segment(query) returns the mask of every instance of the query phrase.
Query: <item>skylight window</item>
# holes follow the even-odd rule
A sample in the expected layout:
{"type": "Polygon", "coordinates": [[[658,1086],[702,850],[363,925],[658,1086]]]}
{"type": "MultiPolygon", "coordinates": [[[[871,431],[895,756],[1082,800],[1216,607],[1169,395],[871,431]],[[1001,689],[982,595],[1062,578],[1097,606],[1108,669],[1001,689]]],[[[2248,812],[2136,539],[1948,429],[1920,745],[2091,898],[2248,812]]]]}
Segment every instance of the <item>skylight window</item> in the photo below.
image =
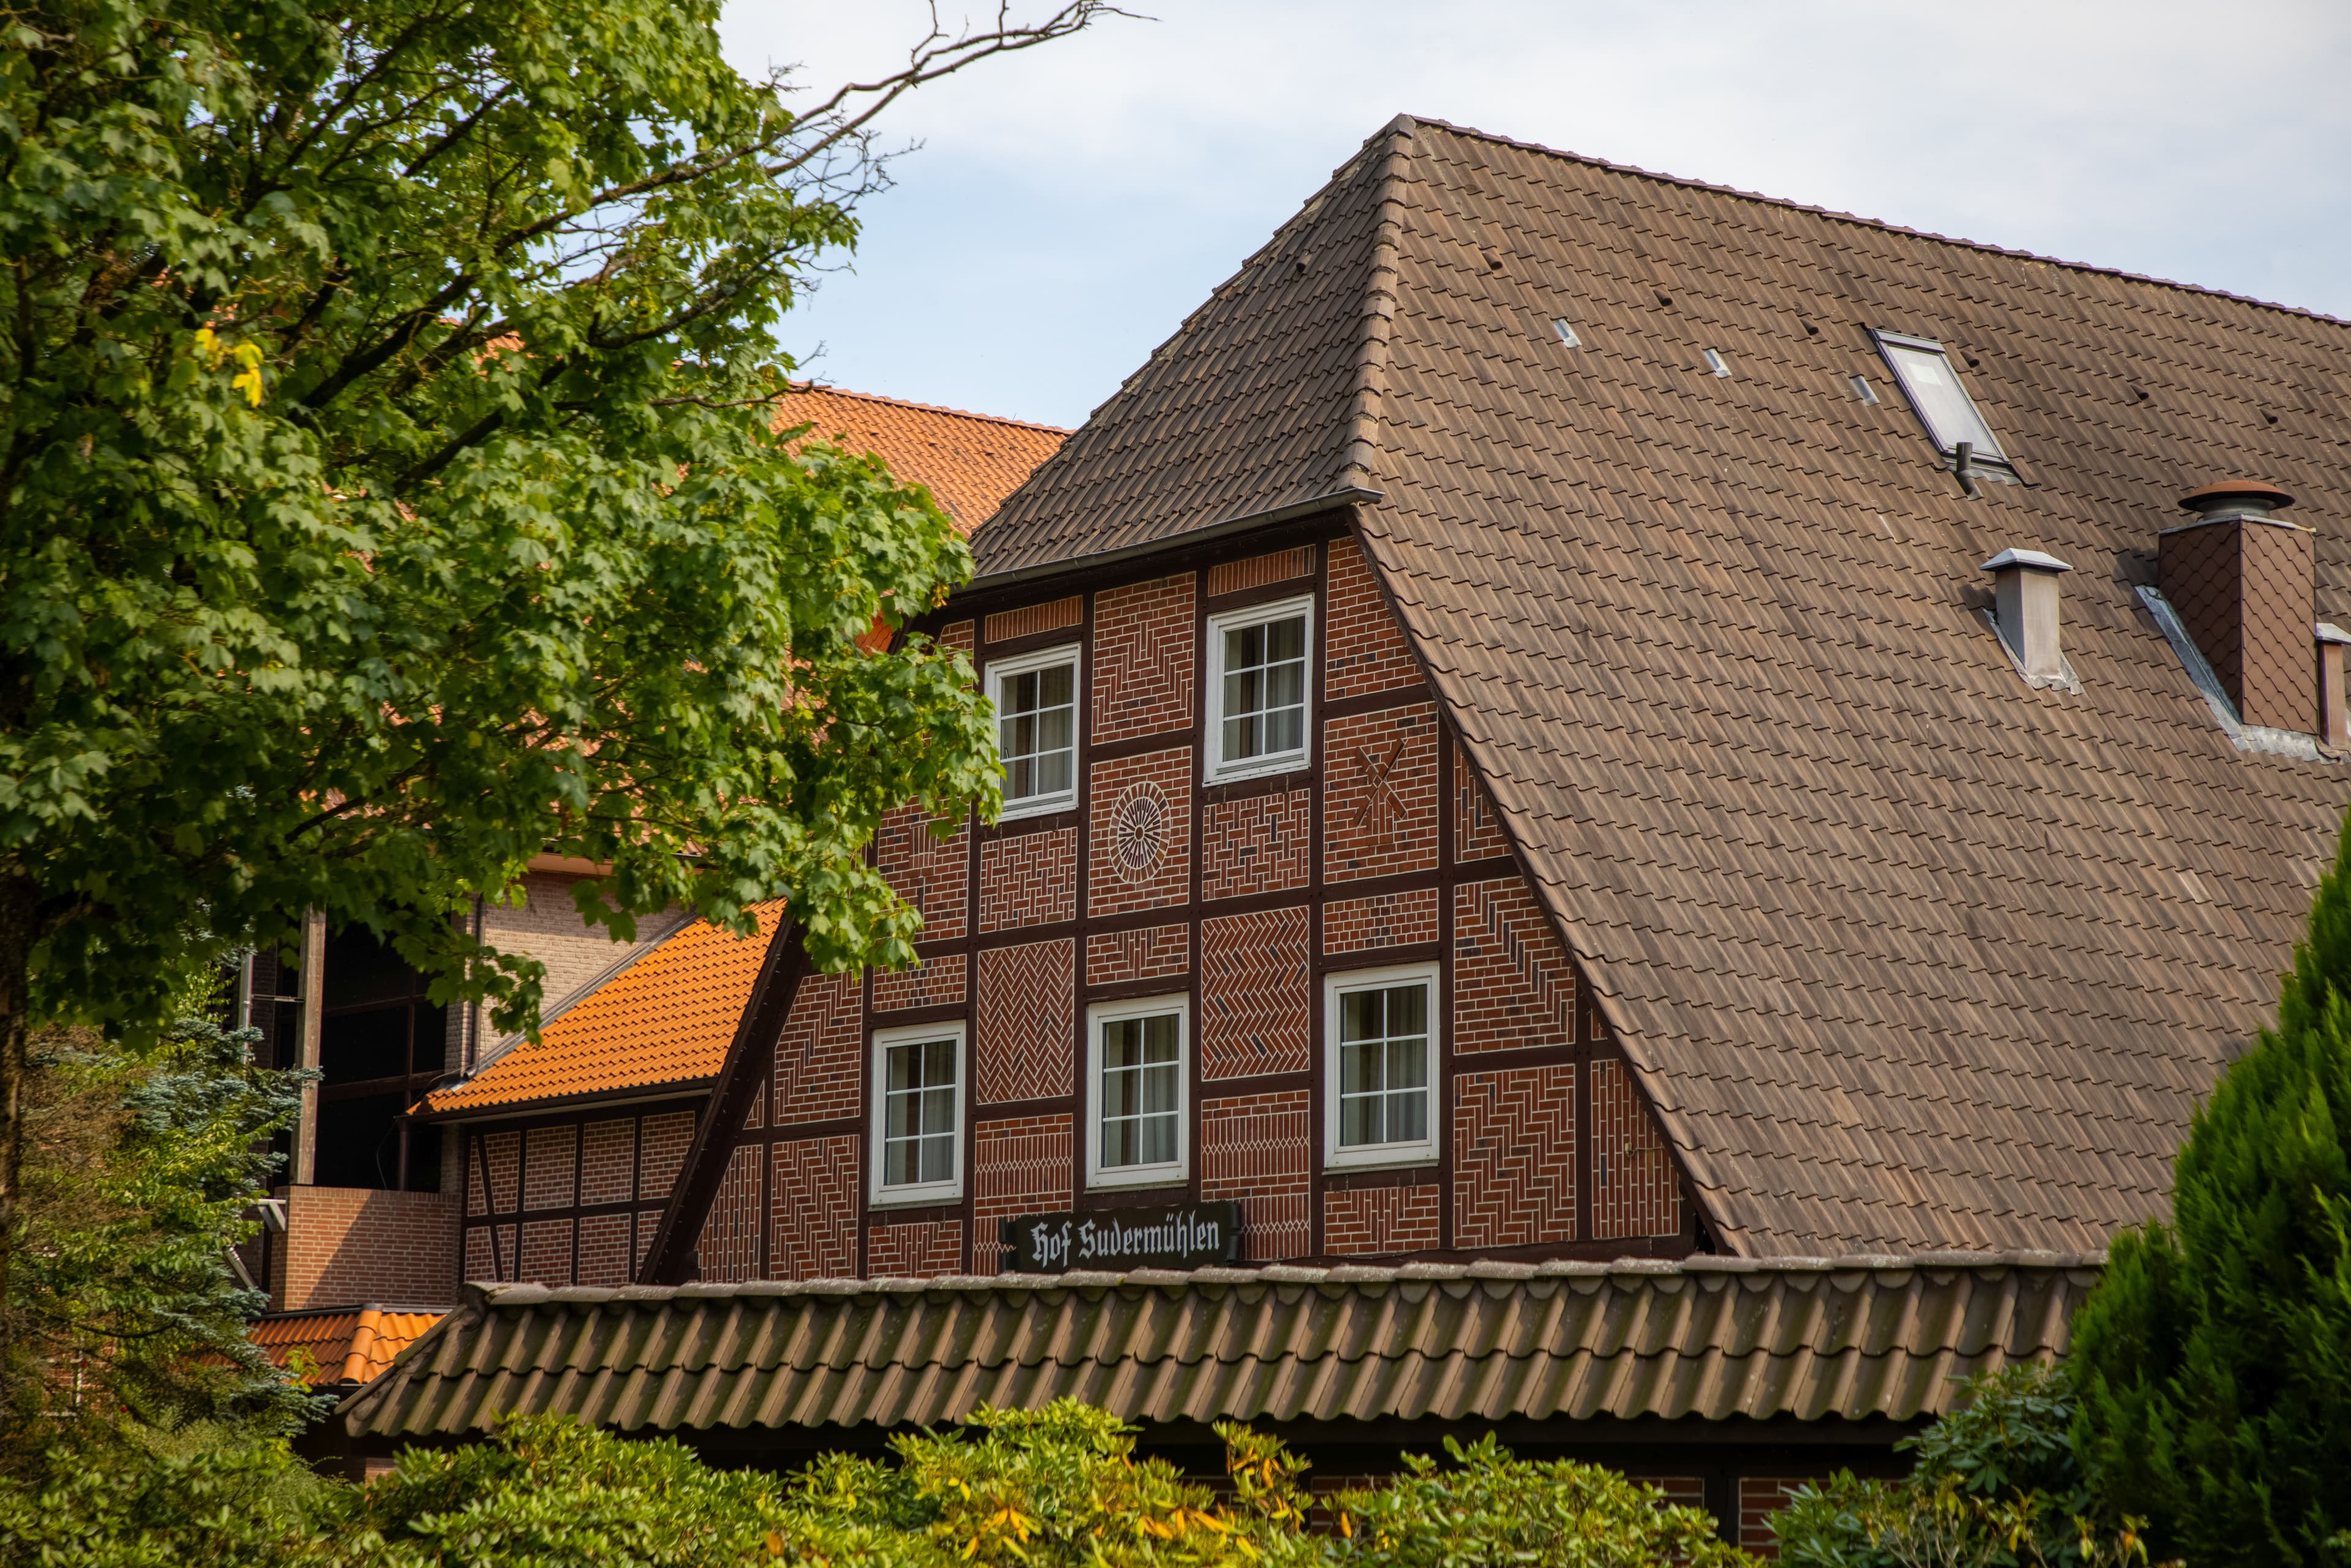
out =
{"type": "Polygon", "coordinates": [[[1571,323],[1566,319],[1554,319],[1552,323],[1552,329],[1563,346],[1570,348],[1580,348],[1582,344],[1571,323]]]}
{"type": "Polygon", "coordinates": [[[1724,356],[1719,350],[1709,348],[1704,350],[1705,361],[1713,375],[1719,378],[1729,379],[1732,373],[1724,356]]]}
{"type": "Polygon", "coordinates": [[[1973,464],[2007,468],[2011,461],[1970,397],[1943,346],[1937,341],[1880,330],[1874,334],[1889,368],[1941,454],[1955,458],[1960,444],[1970,444],[1973,464]]]}

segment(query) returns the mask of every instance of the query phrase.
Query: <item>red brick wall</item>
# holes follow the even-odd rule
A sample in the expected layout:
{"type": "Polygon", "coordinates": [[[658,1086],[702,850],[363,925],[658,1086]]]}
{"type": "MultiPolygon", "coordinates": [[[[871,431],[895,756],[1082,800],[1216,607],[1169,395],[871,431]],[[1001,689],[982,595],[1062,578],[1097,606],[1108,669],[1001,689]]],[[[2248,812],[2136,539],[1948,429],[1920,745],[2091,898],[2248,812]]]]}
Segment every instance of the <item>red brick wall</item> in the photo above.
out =
{"type": "Polygon", "coordinates": [[[577,1128],[570,1124],[534,1127],[528,1132],[523,1207],[528,1210],[572,1207],[577,1202],[576,1179],[577,1128]]]}
{"type": "Polygon", "coordinates": [[[1083,618],[1083,596],[1072,596],[989,615],[985,622],[987,641],[995,643],[1081,624],[1083,618]]]}
{"type": "Polygon", "coordinates": [[[1311,1113],[1309,1092],[1298,1089],[1260,1094],[1203,1099],[1200,1108],[1200,1195],[1203,1200],[1238,1199],[1242,1214],[1242,1241],[1245,1261],[1261,1261],[1303,1256],[1311,1252],[1311,1113]]]}
{"type": "Polygon", "coordinates": [[[519,1207],[518,1179],[522,1134],[513,1130],[487,1134],[482,1140],[482,1158],[477,1166],[469,1166],[467,1175],[469,1189],[467,1206],[469,1215],[514,1212],[519,1207]],[[486,1171],[487,1182],[486,1203],[478,1188],[486,1171]]]}
{"type": "Polygon", "coordinates": [[[1207,593],[1212,598],[1251,589],[1305,579],[1314,575],[1317,548],[1310,544],[1231,561],[1220,562],[1209,567],[1207,593]]]}
{"type": "Polygon", "coordinates": [[[761,1179],[762,1151],[758,1145],[742,1145],[734,1150],[697,1241],[697,1258],[703,1280],[720,1282],[739,1281],[759,1278],[759,1233],[763,1196],[761,1179]]]}
{"type": "Polygon", "coordinates": [[[1386,1255],[1432,1249],[1439,1245],[1440,1188],[1433,1184],[1330,1190],[1324,1194],[1324,1244],[1326,1252],[1336,1255],[1386,1255]]]}
{"type": "Polygon", "coordinates": [[[852,1278],[857,1274],[857,1225],[861,1200],[859,1140],[853,1135],[778,1141],[773,1146],[773,1176],[770,1191],[770,1274],[779,1279],[852,1278]]]}
{"type": "Polygon", "coordinates": [[[1092,669],[1088,673],[1092,689],[1092,743],[1099,745],[1188,727],[1194,714],[1195,578],[1188,573],[1102,591],[1096,595],[1092,669]]]}
{"type": "Polygon", "coordinates": [[[1102,986],[1144,979],[1187,975],[1190,968],[1190,926],[1179,924],[1090,935],[1087,946],[1086,975],[1089,985],[1102,986]]]}
{"type": "Polygon", "coordinates": [[[1322,949],[1327,954],[1342,954],[1436,943],[1439,936],[1437,889],[1427,888],[1327,904],[1323,910],[1322,949]]]}
{"type": "Polygon", "coordinates": [[[1311,976],[1309,911],[1303,905],[1202,920],[1202,1001],[1196,1025],[1201,1078],[1210,1080],[1308,1070],[1312,1061],[1311,1029],[1311,976]]]}
{"type": "Polygon", "coordinates": [[[964,1223],[960,1219],[915,1221],[875,1225],[867,1232],[868,1278],[896,1277],[921,1278],[963,1271],[964,1223]]]}
{"type": "Polygon", "coordinates": [[[526,1220],[521,1224],[521,1249],[517,1278],[523,1281],[558,1287],[571,1284],[573,1221],[569,1218],[526,1220]]]}
{"type": "Polygon", "coordinates": [[[966,620],[949,623],[941,629],[937,639],[942,645],[959,649],[967,653],[975,651],[975,622],[966,620]]]}
{"type": "Polygon", "coordinates": [[[1681,1191],[1668,1147],[1625,1065],[1611,1058],[1592,1062],[1593,1226],[1595,1237],[1611,1239],[1677,1234],[1683,1227],[1681,1191]]]}
{"type": "Polygon", "coordinates": [[[939,955],[900,972],[875,971],[872,979],[872,1008],[877,1013],[964,1002],[967,993],[968,960],[963,953],[939,955]]]}
{"type": "Polygon", "coordinates": [[[964,937],[968,894],[968,861],[972,834],[961,825],[952,836],[942,840],[933,834],[930,822],[918,808],[909,806],[886,815],[875,839],[876,864],[902,897],[924,916],[922,937],[937,941],[964,937]]]}
{"type": "Polygon", "coordinates": [[[1192,800],[1192,748],[1186,746],[1092,765],[1090,790],[1089,915],[1096,916],[1186,902],[1190,888],[1192,800]]]}
{"type": "Polygon", "coordinates": [[[1431,870],[1437,864],[1437,718],[1434,705],[1416,704],[1329,721],[1324,727],[1324,880],[1331,883],[1431,870]]]}
{"type": "Polygon", "coordinates": [[[1312,796],[1311,790],[1302,789],[1209,802],[1202,810],[1202,900],[1230,898],[1306,886],[1311,874],[1312,796]]]}
{"type": "Polygon", "coordinates": [[[982,845],[978,928],[981,933],[1071,920],[1075,915],[1077,890],[1077,845],[1073,828],[1017,834],[988,841],[982,845]]]}
{"type": "Polygon", "coordinates": [[[1071,1201],[1073,1162],[1073,1123],[1069,1113],[977,1122],[975,1125],[973,1271],[983,1274],[1001,1271],[1003,1249],[998,1239],[999,1220],[1023,1215],[1067,1210],[1071,1201]]]}
{"type": "Polygon", "coordinates": [[[1396,623],[1356,542],[1348,537],[1330,545],[1325,639],[1324,691],[1332,699],[1418,685],[1423,678],[1400,627],[1396,623]]]}
{"type": "Polygon", "coordinates": [[[1453,1049],[1456,1053],[1571,1044],[1576,1040],[1576,976],[1573,962],[1522,878],[1510,877],[1457,885],[1454,893],[1453,1049]]]}
{"type": "Polygon", "coordinates": [[[583,1216],[579,1222],[579,1262],[577,1284],[615,1288],[629,1283],[632,1273],[632,1238],[633,1216],[624,1213],[583,1216]]]}
{"type": "Polygon", "coordinates": [[[822,1121],[857,1114],[861,1103],[862,1081],[862,1003],[854,976],[810,974],[799,982],[775,1053],[772,1100],[777,1124],[822,1121]]]}
{"type": "Polygon", "coordinates": [[[1488,789],[1472,768],[1465,752],[1456,741],[1452,745],[1455,804],[1454,834],[1454,860],[1462,864],[1511,854],[1510,842],[1488,789]]]}
{"type": "Polygon", "coordinates": [[[1576,1065],[1567,1063],[1547,1067],[1458,1074],[1456,1079],[1453,1139],[1455,1247],[1516,1247],[1575,1239],[1576,1065]]]}
{"type": "Polygon", "coordinates": [[[636,1124],[634,1116],[591,1123],[586,1126],[582,1166],[582,1203],[590,1205],[627,1201],[633,1197],[636,1124]]]}
{"type": "Polygon", "coordinates": [[[1066,938],[981,951],[978,960],[978,1023],[972,1076],[975,1104],[1006,1103],[1069,1094],[1074,1090],[1074,941],[1066,938]]]}
{"type": "Polygon", "coordinates": [[[1785,1506],[1788,1496],[1813,1478],[1741,1476],[1738,1481],[1739,1515],[1736,1542],[1742,1550],[1767,1561],[1776,1561],[1779,1550],[1778,1541],[1770,1525],[1771,1519],[1785,1506]]]}
{"type": "Polygon", "coordinates": [[[283,1274],[276,1305],[281,1310],[372,1302],[423,1305],[454,1305],[458,1280],[458,1201],[455,1194],[383,1191],[297,1185],[285,1189],[287,1228],[281,1249],[283,1274]]]}

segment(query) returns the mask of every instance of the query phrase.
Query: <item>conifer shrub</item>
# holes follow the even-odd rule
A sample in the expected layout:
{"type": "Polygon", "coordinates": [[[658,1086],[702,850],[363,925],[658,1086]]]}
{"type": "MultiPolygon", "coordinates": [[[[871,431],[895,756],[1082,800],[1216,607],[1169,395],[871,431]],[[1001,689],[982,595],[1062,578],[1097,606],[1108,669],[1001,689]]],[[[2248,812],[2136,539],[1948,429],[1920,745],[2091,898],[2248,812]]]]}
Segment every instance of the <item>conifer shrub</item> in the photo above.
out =
{"type": "Polygon", "coordinates": [[[2177,1160],[2171,1217],[2116,1238],[2105,1278],[2076,1317],[2073,1352],[2081,1397],[2075,1429],[2083,1460],[2111,1507],[2147,1517],[2154,1549],[2199,1565],[2351,1563],[2351,852],[2347,829],[2283,985],[2277,1021],[2224,1075],[2177,1160]]]}

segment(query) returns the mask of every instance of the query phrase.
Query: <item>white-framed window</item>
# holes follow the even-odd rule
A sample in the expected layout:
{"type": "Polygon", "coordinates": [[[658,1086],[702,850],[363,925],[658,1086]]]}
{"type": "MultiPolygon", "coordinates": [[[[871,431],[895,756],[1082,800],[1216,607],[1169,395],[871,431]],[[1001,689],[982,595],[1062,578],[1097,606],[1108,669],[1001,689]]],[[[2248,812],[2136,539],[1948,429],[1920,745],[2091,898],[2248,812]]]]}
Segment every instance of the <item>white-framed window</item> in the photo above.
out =
{"type": "Polygon", "coordinates": [[[1162,1185],[1185,1181],[1188,1175],[1188,1005],[1186,997],[1176,996],[1099,1005],[1089,1009],[1088,1075],[1092,1103],[1087,1150],[1087,1173],[1089,1187],[1162,1185]]]}
{"type": "Polygon", "coordinates": [[[1207,742],[1204,773],[1209,782],[1293,770],[1306,766],[1311,758],[1313,600],[1306,596],[1210,616],[1207,624],[1207,742]]]}
{"type": "Polygon", "coordinates": [[[1076,761],[1081,667],[1080,647],[1072,644],[989,663],[987,689],[998,718],[999,754],[1003,768],[1003,819],[1010,819],[1070,809],[1076,803],[1076,761]]]}
{"type": "Polygon", "coordinates": [[[1426,1164],[1439,1157],[1437,1030],[1440,1014],[1439,972],[1434,964],[1331,974],[1325,981],[1325,1165],[1336,1168],[1426,1164]]]}
{"type": "Polygon", "coordinates": [[[870,1197],[877,1207],[958,1201],[963,1192],[963,1094],[965,1031],[961,1023],[906,1027],[877,1031],[872,1038],[872,1103],[870,1197]]]}

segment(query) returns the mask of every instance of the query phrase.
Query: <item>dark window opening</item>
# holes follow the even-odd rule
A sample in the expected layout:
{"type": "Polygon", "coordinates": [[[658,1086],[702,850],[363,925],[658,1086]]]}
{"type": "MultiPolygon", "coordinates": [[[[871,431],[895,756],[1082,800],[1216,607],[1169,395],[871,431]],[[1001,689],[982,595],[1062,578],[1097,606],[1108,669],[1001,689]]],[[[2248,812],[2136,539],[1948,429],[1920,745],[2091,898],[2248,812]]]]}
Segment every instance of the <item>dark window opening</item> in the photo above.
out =
{"type": "Polygon", "coordinates": [[[409,1123],[402,1114],[439,1081],[445,1070],[448,1011],[426,999],[424,981],[384,943],[361,927],[330,934],[326,946],[319,1046],[321,1078],[312,1179],[320,1186],[431,1191],[440,1188],[440,1129],[409,1123]]]}

